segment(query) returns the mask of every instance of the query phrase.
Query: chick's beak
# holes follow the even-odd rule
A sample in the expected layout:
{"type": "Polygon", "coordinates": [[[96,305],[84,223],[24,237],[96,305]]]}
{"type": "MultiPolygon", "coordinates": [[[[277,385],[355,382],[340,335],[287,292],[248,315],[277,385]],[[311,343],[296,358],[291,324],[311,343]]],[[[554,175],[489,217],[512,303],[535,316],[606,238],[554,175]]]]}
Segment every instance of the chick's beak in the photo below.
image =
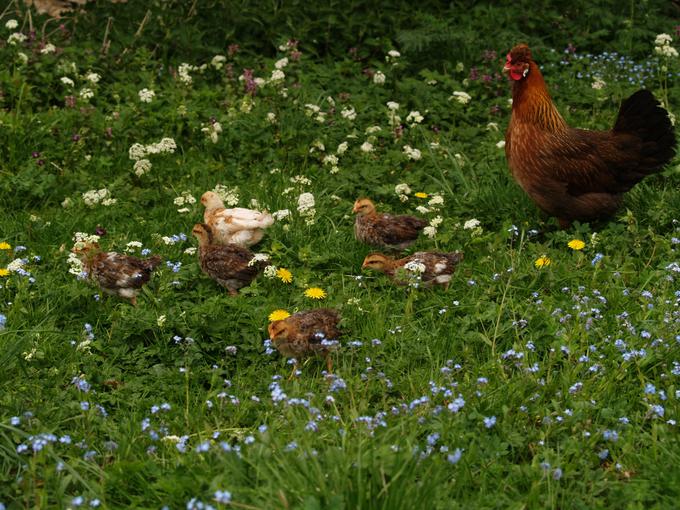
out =
{"type": "Polygon", "coordinates": [[[359,211],[359,207],[356,203],[353,207],[352,211],[353,213],[357,213],[359,211]]]}
{"type": "Polygon", "coordinates": [[[504,73],[505,72],[509,72],[511,69],[511,67],[510,62],[506,62],[506,63],[503,68],[504,73]]]}

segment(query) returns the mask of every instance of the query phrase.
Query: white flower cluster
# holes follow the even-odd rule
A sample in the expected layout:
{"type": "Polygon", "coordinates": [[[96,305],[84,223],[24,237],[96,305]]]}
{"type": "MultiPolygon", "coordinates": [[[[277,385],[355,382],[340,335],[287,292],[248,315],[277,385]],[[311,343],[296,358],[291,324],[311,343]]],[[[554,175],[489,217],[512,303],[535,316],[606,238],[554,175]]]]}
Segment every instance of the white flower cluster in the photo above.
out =
{"type": "Polygon", "coordinates": [[[280,221],[290,216],[290,210],[288,209],[281,209],[283,210],[278,210],[272,213],[272,217],[273,216],[275,220],[280,221]]]}
{"type": "Polygon", "coordinates": [[[341,115],[342,117],[351,121],[355,120],[357,115],[355,110],[353,106],[349,106],[347,107],[342,109],[341,111],[341,115]]]}
{"type": "Polygon", "coordinates": [[[180,80],[183,84],[188,86],[192,84],[193,79],[189,73],[192,71],[196,70],[196,67],[190,64],[186,63],[181,63],[178,69],[178,75],[180,80]]]}
{"type": "Polygon", "coordinates": [[[155,92],[154,91],[147,88],[143,88],[138,92],[138,96],[140,101],[146,103],[151,103],[153,100],[155,96],[155,92]]]}
{"type": "Polygon", "coordinates": [[[249,262],[248,261],[248,266],[251,267],[257,263],[258,262],[264,261],[268,261],[270,257],[266,254],[262,253],[256,253],[256,255],[255,253],[249,262]]]}
{"type": "Polygon", "coordinates": [[[277,266],[273,265],[269,265],[264,268],[263,273],[265,277],[270,279],[276,277],[277,271],[278,270],[277,266]]]}
{"type": "Polygon", "coordinates": [[[79,94],[80,98],[85,99],[83,100],[88,100],[94,97],[94,92],[91,88],[87,87],[84,87],[80,90],[79,94]]]}
{"type": "Polygon", "coordinates": [[[425,264],[417,260],[413,260],[404,265],[404,269],[412,273],[419,275],[425,272],[426,268],[425,264]]]}
{"type": "Polygon", "coordinates": [[[408,115],[405,121],[413,127],[417,124],[419,124],[425,119],[419,111],[411,111],[408,115]]]}
{"type": "Polygon", "coordinates": [[[395,192],[401,202],[405,202],[409,200],[408,196],[412,191],[408,184],[404,183],[400,183],[395,186],[395,192]]]}
{"type": "Polygon", "coordinates": [[[381,85],[385,83],[386,79],[385,75],[380,71],[376,71],[373,76],[373,80],[374,84],[381,85]]]}
{"type": "Polygon", "coordinates": [[[10,35],[7,40],[8,44],[12,45],[16,45],[18,43],[22,43],[27,39],[26,35],[20,32],[15,32],[10,35]]]}
{"type": "Polygon", "coordinates": [[[341,155],[345,153],[347,151],[348,147],[348,141],[347,143],[346,141],[339,144],[336,150],[336,154],[341,155]]]}
{"type": "Polygon", "coordinates": [[[392,62],[394,66],[395,65],[397,60],[398,60],[401,55],[397,50],[389,50],[385,58],[386,62],[392,62]]]}
{"type": "MultiPolygon", "coordinates": [[[[73,247],[74,250],[81,250],[87,246],[93,244],[98,243],[101,238],[97,235],[92,235],[81,232],[76,232],[73,237],[74,244],[73,247]]],[[[82,262],[75,252],[71,251],[68,256],[67,262],[70,266],[69,273],[77,276],[81,276],[84,268],[82,262]]]]}
{"type": "Polygon", "coordinates": [[[205,133],[212,142],[213,143],[217,143],[219,139],[219,136],[222,132],[222,127],[219,122],[215,121],[216,122],[211,122],[200,129],[204,133],[205,133]]]}
{"type": "Polygon", "coordinates": [[[60,80],[64,85],[72,87],[76,84],[74,82],[71,78],[64,76],[60,78],[60,80]]]}
{"type": "Polygon", "coordinates": [[[453,100],[454,99],[461,104],[467,104],[471,101],[471,96],[465,92],[461,91],[454,91],[452,95],[449,99],[449,100],[453,100]]]}
{"type": "Polygon", "coordinates": [[[330,154],[323,157],[323,165],[327,166],[330,165],[331,167],[330,173],[333,174],[339,172],[338,161],[339,163],[339,158],[335,155],[330,154]]]}
{"type": "Polygon", "coordinates": [[[218,183],[212,191],[218,195],[225,205],[230,206],[234,206],[238,204],[239,200],[239,191],[238,187],[230,188],[226,186],[218,183]]]}
{"type": "Polygon", "coordinates": [[[315,199],[312,193],[306,192],[299,195],[298,200],[298,204],[297,209],[301,217],[306,218],[306,224],[309,225],[313,224],[315,220],[314,219],[316,213],[315,206],[315,199]]]}
{"type": "Polygon", "coordinates": [[[326,112],[323,112],[319,106],[314,104],[309,103],[305,105],[305,112],[307,116],[312,117],[319,123],[325,123],[326,119],[326,112]]]}
{"type": "Polygon", "coordinates": [[[483,231],[480,221],[474,218],[466,221],[463,225],[463,230],[471,230],[472,237],[481,235],[483,231]]]}
{"type": "Polygon", "coordinates": [[[423,233],[428,237],[433,238],[436,236],[439,225],[443,222],[443,218],[440,216],[435,216],[430,222],[430,224],[423,229],[423,233]]]}
{"type": "Polygon", "coordinates": [[[22,269],[25,264],[26,264],[28,260],[20,258],[17,258],[13,260],[8,264],[7,263],[6,269],[11,272],[16,272],[22,269]]]}
{"type": "Polygon", "coordinates": [[[92,72],[88,72],[85,76],[86,80],[93,84],[97,84],[100,81],[101,77],[99,74],[92,72]]]}
{"type": "Polygon", "coordinates": [[[55,45],[51,43],[47,43],[40,51],[41,54],[50,54],[55,53],[57,49],[55,45]]]}
{"type": "Polygon", "coordinates": [[[277,84],[282,82],[285,78],[285,73],[280,69],[274,69],[272,72],[270,77],[268,83],[273,84],[277,84]]]}
{"type": "Polygon", "coordinates": [[[593,82],[592,84],[592,88],[596,90],[600,90],[604,88],[606,86],[606,82],[599,77],[596,77],[593,82]]]}
{"type": "Polygon", "coordinates": [[[18,26],[18,21],[14,19],[10,19],[5,23],[5,27],[9,30],[13,30],[17,28],[18,26]]]}
{"type": "Polygon", "coordinates": [[[219,70],[223,67],[225,62],[226,62],[226,58],[224,55],[220,55],[218,54],[213,57],[211,61],[211,64],[214,69],[219,70]]]}
{"type": "Polygon", "coordinates": [[[173,201],[174,204],[181,207],[177,212],[182,213],[186,213],[191,210],[186,206],[195,204],[196,200],[193,196],[190,191],[183,191],[180,196],[176,197],[173,201]]]}
{"type": "Polygon", "coordinates": [[[117,200],[113,198],[111,198],[109,190],[107,188],[103,188],[99,190],[91,190],[86,192],[82,194],[83,201],[87,206],[92,207],[100,203],[105,206],[109,206],[115,204],[117,200]]]}
{"type": "Polygon", "coordinates": [[[370,153],[374,151],[374,147],[372,143],[370,141],[366,141],[360,146],[360,150],[365,153],[370,153]]]}
{"type": "Polygon", "coordinates": [[[678,58],[678,51],[671,46],[672,41],[672,37],[667,34],[663,33],[656,36],[655,43],[655,52],[659,55],[669,58],[678,58]]]}
{"type": "Polygon", "coordinates": [[[126,244],[125,252],[129,252],[128,253],[136,251],[137,249],[141,249],[143,245],[141,242],[137,241],[131,241],[126,244]]]}
{"type": "Polygon", "coordinates": [[[403,151],[406,156],[411,160],[415,160],[416,161],[421,159],[422,155],[421,151],[418,149],[412,148],[412,147],[408,145],[404,145],[403,147],[403,151]]]}
{"type": "Polygon", "coordinates": [[[276,114],[273,112],[268,112],[266,116],[267,121],[272,124],[276,124],[277,120],[276,114]]]}
{"type": "Polygon", "coordinates": [[[138,176],[142,176],[151,170],[152,166],[151,162],[146,157],[153,154],[159,154],[174,153],[176,146],[174,139],[166,137],[157,143],[146,145],[136,143],[131,146],[129,150],[129,158],[135,161],[134,168],[135,174],[138,176]]]}

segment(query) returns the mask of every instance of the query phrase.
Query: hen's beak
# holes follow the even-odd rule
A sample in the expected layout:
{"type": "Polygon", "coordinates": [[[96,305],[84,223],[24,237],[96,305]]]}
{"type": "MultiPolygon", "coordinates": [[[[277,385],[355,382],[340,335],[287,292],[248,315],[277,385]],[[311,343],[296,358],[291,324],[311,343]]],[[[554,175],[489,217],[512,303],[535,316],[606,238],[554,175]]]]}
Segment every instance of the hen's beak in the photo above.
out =
{"type": "Polygon", "coordinates": [[[511,69],[510,63],[506,63],[504,67],[503,66],[503,71],[505,72],[509,72],[511,69]]]}
{"type": "Polygon", "coordinates": [[[352,211],[353,213],[357,213],[359,210],[358,206],[356,205],[354,205],[352,211]]]}

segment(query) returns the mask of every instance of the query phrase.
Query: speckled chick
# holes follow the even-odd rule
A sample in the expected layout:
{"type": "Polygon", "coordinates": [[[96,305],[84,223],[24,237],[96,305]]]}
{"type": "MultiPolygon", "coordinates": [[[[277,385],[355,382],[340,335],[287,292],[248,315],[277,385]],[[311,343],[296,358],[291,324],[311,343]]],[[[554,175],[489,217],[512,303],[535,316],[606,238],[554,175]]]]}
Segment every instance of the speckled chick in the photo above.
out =
{"type": "Polygon", "coordinates": [[[205,224],[196,224],[192,230],[192,234],[198,239],[199,245],[198,253],[200,266],[203,272],[222,286],[228,289],[230,295],[238,295],[238,290],[250,284],[266,265],[264,261],[255,260],[254,255],[249,249],[233,243],[224,245],[214,243],[213,229],[205,224]]]}
{"type": "Polygon", "coordinates": [[[322,308],[298,312],[285,319],[271,322],[268,327],[269,336],[274,345],[283,356],[292,357],[297,359],[313,355],[322,355],[326,357],[329,373],[331,369],[330,353],[337,348],[336,340],[341,334],[338,324],[340,320],[340,316],[338,310],[327,308],[322,308]]]}
{"type": "Polygon", "coordinates": [[[153,271],[161,262],[161,257],[156,255],[145,259],[141,259],[133,256],[111,252],[103,252],[96,243],[91,243],[73,251],[81,260],[83,264],[83,270],[87,273],[89,278],[97,282],[104,292],[129,299],[132,305],[137,305],[137,296],[141,290],[142,286],[148,282],[153,271]]]}
{"type": "Polygon", "coordinates": [[[403,285],[411,283],[419,278],[424,285],[440,285],[447,288],[457,265],[464,259],[463,252],[452,252],[448,253],[436,252],[417,252],[409,256],[399,259],[395,259],[380,253],[372,253],[367,255],[362,265],[362,269],[369,268],[386,273],[396,284],[403,285]]]}
{"type": "Polygon", "coordinates": [[[374,203],[369,199],[363,198],[356,201],[353,208],[356,217],[354,230],[356,239],[367,244],[380,247],[401,250],[407,247],[416,240],[421,230],[428,224],[427,220],[407,215],[394,215],[377,212],[374,203]]]}
{"type": "Polygon", "coordinates": [[[204,223],[211,227],[213,231],[213,244],[235,244],[246,247],[254,245],[262,239],[265,229],[273,224],[274,220],[270,213],[243,208],[226,208],[217,194],[209,190],[202,195],[201,202],[205,207],[204,216],[204,223]]]}

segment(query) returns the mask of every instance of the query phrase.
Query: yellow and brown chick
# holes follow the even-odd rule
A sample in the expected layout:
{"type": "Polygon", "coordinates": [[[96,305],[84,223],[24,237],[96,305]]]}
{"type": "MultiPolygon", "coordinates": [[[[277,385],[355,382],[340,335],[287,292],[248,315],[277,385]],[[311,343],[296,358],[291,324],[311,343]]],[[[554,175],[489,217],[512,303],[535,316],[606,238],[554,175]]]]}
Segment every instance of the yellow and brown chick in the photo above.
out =
{"type": "Polygon", "coordinates": [[[237,295],[239,289],[250,284],[266,265],[264,261],[256,259],[253,253],[248,249],[233,243],[224,245],[214,244],[214,230],[206,224],[196,224],[192,230],[192,234],[198,239],[199,245],[198,253],[200,266],[203,272],[222,286],[228,289],[230,295],[237,295]]]}
{"type": "Polygon", "coordinates": [[[364,243],[375,246],[400,250],[404,249],[414,242],[423,228],[428,224],[427,220],[407,215],[393,215],[385,213],[378,213],[373,202],[367,198],[361,198],[354,203],[353,211],[356,215],[354,230],[356,239],[364,243]]]}
{"type": "Polygon", "coordinates": [[[262,239],[265,229],[273,224],[274,220],[271,214],[245,208],[226,208],[217,194],[209,190],[201,196],[201,203],[205,206],[204,217],[204,223],[213,229],[214,244],[235,244],[246,247],[254,245],[262,239]]]}
{"type": "Polygon", "coordinates": [[[132,305],[137,305],[137,296],[141,290],[142,286],[148,282],[153,271],[161,262],[161,257],[157,255],[144,259],[114,252],[103,252],[97,243],[88,243],[81,247],[74,248],[73,252],[79,257],[83,264],[83,269],[91,279],[96,281],[104,292],[129,299],[132,305]]]}
{"type": "Polygon", "coordinates": [[[399,259],[395,259],[380,253],[372,253],[367,255],[362,265],[362,269],[369,268],[386,273],[396,284],[403,285],[420,281],[426,285],[442,285],[446,290],[457,265],[464,259],[463,252],[417,252],[409,256],[399,259]]]}
{"type": "Polygon", "coordinates": [[[338,310],[327,308],[320,308],[311,310],[298,312],[284,319],[271,322],[268,327],[269,336],[274,345],[283,356],[291,357],[296,359],[313,355],[321,355],[326,357],[328,370],[331,371],[332,363],[329,354],[338,347],[337,339],[341,334],[338,324],[340,320],[340,316],[338,310]]]}

